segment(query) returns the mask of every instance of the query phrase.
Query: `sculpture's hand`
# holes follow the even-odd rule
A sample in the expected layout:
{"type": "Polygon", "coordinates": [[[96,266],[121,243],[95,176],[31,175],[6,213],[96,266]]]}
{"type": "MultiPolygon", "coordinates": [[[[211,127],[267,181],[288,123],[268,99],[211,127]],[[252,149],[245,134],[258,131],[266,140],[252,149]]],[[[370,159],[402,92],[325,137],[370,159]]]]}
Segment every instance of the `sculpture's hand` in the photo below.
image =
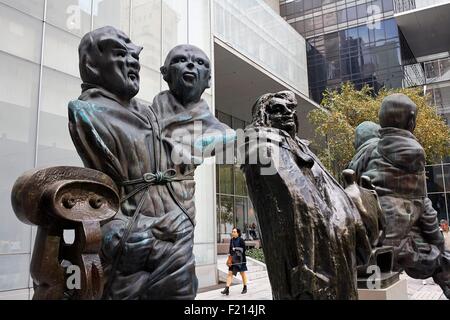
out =
{"type": "Polygon", "coordinates": [[[133,273],[144,270],[148,256],[152,249],[154,238],[151,233],[147,232],[141,232],[133,233],[128,239],[124,246],[123,252],[119,269],[123,272],[128,273],[133,273]]]}
{"type": "Polygon", "coordinates": [[[347,169],[342,172],[342,174],[346,183],[346,186],[345,191],[352,200],[356,206],[361,215],[365,216],[367,213],[367,211],[363,203],[361,193],[357,184],[356,184],[354,171],[350,169],[347,169]]]}
{"type": "MultiPolygon", "coordinates": [[[[140,216],[136,225],[129,235],[123,247],[118,268],[121,272],[132,273],[143,270],[154,240],[154,237],[151,232],[152,218],[144,216],[140,216]]],[[[118,246],[128,224],[127,218],[123,218],[121,219],[115,219],[109,222],[102,227],[103,237],[102,252],[103,258],[107,263],[111,263],[118,252],[118,246]]]]}
{"type": "Polygon", "coordinates": [[[186,215],[176,210],[170,212],[159,218],[152,226],[152,232],[155,237],[159,240],[167,241],[171,242],[175,242],[179,239],[184,237],[184,236],[192,231],[192,225],[186,215]]]}

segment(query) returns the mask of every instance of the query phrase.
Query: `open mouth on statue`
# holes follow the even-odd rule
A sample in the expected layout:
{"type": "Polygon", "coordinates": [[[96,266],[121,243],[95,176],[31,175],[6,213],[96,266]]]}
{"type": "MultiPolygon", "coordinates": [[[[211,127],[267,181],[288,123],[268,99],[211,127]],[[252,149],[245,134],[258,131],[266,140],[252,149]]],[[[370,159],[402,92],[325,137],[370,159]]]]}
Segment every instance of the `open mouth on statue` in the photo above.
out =
{"type": "Polygon", "coordinates": [[[193,83],[196,79],[196,74],[192,72],[184,72],[183,74],[183,78],[186,82],[191,83],[193,83]]]}

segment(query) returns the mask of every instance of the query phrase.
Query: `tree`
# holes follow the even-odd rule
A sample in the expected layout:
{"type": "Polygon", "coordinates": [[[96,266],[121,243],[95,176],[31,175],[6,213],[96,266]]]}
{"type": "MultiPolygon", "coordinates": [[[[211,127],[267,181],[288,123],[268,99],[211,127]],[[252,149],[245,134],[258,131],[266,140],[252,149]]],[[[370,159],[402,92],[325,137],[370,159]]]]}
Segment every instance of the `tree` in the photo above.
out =
{"type": "Polygon", "coordinates": [[[365,121],[372,121],[378,123],[378,114],[382,101],[387,95],[395,93],[404,93],[417,105],[418,111],[417,124],[414,133],[425,150],[427,163],[432,163],[438,161],[443,157],[450,154],[450,129],[439,114],[438,116],[435,108],[428,103],[430,97],[417,88],[393,89],[381,89],[378,94],[374,95],[372,89],[367,85],[357,91],[352,83],[347,82],[343,84],[339,90],[327,90],[321,103],[322,109],[316,109],[310,112],[308,116],[309,121],[316,126],[316,133],[319,139],[314,140],[313,144],[317,145],[319,140],[325,138],[327,147],[319,153],[319,157],[328,170],[336,177],[340,175],[354,155],[355,151],[353,144],[356,126],[365,121]]]}

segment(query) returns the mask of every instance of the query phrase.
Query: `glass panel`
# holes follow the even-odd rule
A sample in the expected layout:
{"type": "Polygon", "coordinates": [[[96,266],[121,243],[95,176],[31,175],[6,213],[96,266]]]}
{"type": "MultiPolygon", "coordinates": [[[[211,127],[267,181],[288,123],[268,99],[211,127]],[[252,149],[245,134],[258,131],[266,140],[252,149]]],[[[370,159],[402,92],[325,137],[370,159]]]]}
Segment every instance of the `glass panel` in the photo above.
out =
{"type": "Polygon", "coordinates": [[[44,68],[42,80],[42,94],[39,133],[38,166],[70,165],[79,166],[83,165],[75,149],[68,130],[67,108],[68,102],[77,98],[81,92],[80,86],[81,82],[79,78],[48,68],[44,68]]]}
{"type": "Polygon", "coordinates": [[[439,194],[429,194],[428,196],[430,200],[431,200],[433,204],[433,208],[437,211],[438,215],[438,221],[442,219],[447,219],[447,210],[445,200],[445,196],[444,192],[439,194]]]}
{"type": "Polygon", "coordinates": [[[398,37],[398,28],[395,19],[389,19],[384,21],[384,26],[386,34],[386,39],[394,38],[398,37]]]}
{"type": "Polygon", "coordinates": [[[305,31],[308,32],[313,31],[314,29],[314,25],[312,17],[311,19],[306,19],[305,22],[305,31]]]}
{"type": "Polygon", "coordinates": [[[383,11],[385,12],[392,11],[393,9],[393,0],[384,0],[382,1],[383,5],[383,11]]]}
{"type": "Polygon", "coordinates": [[[189,43],[197,46],[206,52],[207,55],[211,57],[211,38],[210,9],[210,0],[189,0],[189,28],[188,26],[189,36],[188,34],[189,43]]]}
{"type": "Polygon", "coordinates": [[[220,111],[217,111],[217,115],[219,120],[230,127],[232,127],[232,116],[224,113],[220,111]]]}
{"type": "Polygon", "coordinates": [[[259,227],[257,221],[256,213],[250,200],[248,200],[249,209],[248,210],[248,220],[249,232],[249,236],[254,240],[258,240],[260,237],[259,227]]]}
{"type": "Polygon", "coordinates": [[[161,56],[161,0],[148,0],[146,1],[133,1],[133,14],[131,36],[132,41],[136,44],[144,47],[140,55],[140,62],[141,66],[140,77],[140,90],[137,97],[152,103],[154,95],[160,92],[162,79],[159,70],[162,65],[161,56]]]}
{"type": "Polygon", "coordinates": [[[234,117],[232,117],[232,129],[236,130],[239,129],[244,129],[245,127],[245,122],[241,120],[234,117]]]}
{"type": "Polygon", "coordinates": [[[427,186],[427,191],[428,193],[435,192],[444,192],[444,185],[442,169],[441,165],[436,165],[438,166],[426,166],[427,186]]]}
{"type": "Polygon", "coordinates": [[[224,194],[230,194],[230,195],[234,194],[233,179],[233,166],[231,165],[219,165],[219,171],[220,187],[218,192],[224,194]]]}
{"type": "Polygon", "coordinates": [[[242,236],[245,240],[246,239],[248,235],[247,234],[248,230],[247,229],[247,213],[248,209],[247,198],[235,197],[235,208],[236,226],[241,230],[242,236]]]}
{"type": "Polygon", "coordinates": [[[357,28],[358,30],[358,35],[361,40],[363,44],[368,43],[369,43],[369,31],[366,25],[362,25],[357,28]]]}
{"type": "Polygon", "coordinates": [[[240,169],[238,168],[240,167],[235,167],[235,189],[236,195],[240,195],[244,196],[247,195],[247,187],[244,175],[240,169]]]}
{"type": "Polygon", "coordinates": [[[367,17],[367,6],[366,4],[362,4],[357,6],[357,16],[359,19],[367,17]]]}
{"type": "Polygon", "coordinates": [[[313,7],[316,8],[321,7],[322,5],[322,0],[313,0],[313,7]]]}
{"type": "MultiPolygon", "coordinates": [[[[220,197],[216,192],[216,228],[217,236],[216,240],[219,244],[220,242],[220,227],[221,223],[220,208],[220,197]]],[[[218,169],[216,169],[216,183],[218,180],[218,169]]],[[[218,186],[216,186],[216,190],[218,190],[218,186]]]]}
{"type": "Polygon", "coordinates": [[[293,26],[297,31],[298,32],[303,35],[303,34],[305,31],[305,24],[303,20],[301,21],[296,22],[293,26]]]}
{"type": "Polygon", "coordinates": [[[91,0],[47,0],[47,11],[46,16],[47,22],[64,30],[73,33],[80,37],[90,31],[91,27],[91,9],[92,5],[91,0]]]}
{"type": "Polygon", "coordinates": [[[79,77],[78,56],[78,47],[80,40],[77,36],[49,25],[46,26],[46,31],[44,47],[44,65],[54,69],[71,75],[75,77],[79,77]]]}
{"type": "Polygon", "coordinates": [[[338,24],[342,23],[347,22],[347,19],[346,10],[345,9],[337,11],[337,14],[338,24]]]}
{"type": "Polygon", "coordinates": [[[312,9],[313,7],[313,0],[304,0],[304,11],[307,11],[312,9]]]}
{"type": "Polygon", "coordinates": [[[337,17],[336,12],[332,12],[324,15],[324,25],[325,27],[335,25],[337,22],[337,17]]]}
{"type": "Polygon", "coordinates": [[[0,291],[4,291],[11,290],[28,288],[30,255],[31,254],[22,254],[18,255],[0,255],[0,291]]]}
{"type": "MultiPolygon", "coordinates": [[[[43,18],[44,6],[45,0],[0,0],[1,3],[4,3],[21,11],[34,16],[42,20],[43,18]]],[[[1,11],[3,11],[3,9],[0,10],[1,11]]]]}
{"type": "Polygon", "coordinates": [[[36,114],[38,98],[39,78],[39,65],[0,52],[0,100],[0,222],[0,254],[11,253],[30,253],[30,243],[31,227],[19,221],[16,217],[11,207],[11,188],[17,178],[26,171],[34,167],[36,131],[36,114]]]}
{"type": "Polygon", "coordinates": [[[381,24],[380,28],[374,28],[375,36],[375,41],[378,41],[386,39],[385,33],[384,30],[385,28],[384,21],[382,21],[381,24]]]}
{"type": "Polygon", "coordinates": [[[450,192],[450,164],[447,164],[443,166],[444,177],[445,189],[446,192],[450,192]]]}
{"type": "Polygon", "coordinates": [[[129,35],[130,33],[130,0],[93,0],[93,9],[94,25],[94,29],[105,26],[111,26],[115,27],[129,35]]]}
{"type": "MultiPolygon", "coordinates": [[[[446,219],[444,220],[450,221],[450,193],[446,193],[447,207],[447,217],[441,218],[442,219],[446,219]]],[[[449,249],[450,249],[450,248],[446,248],[449,249]]]]}
{"type": "MultiPolygon", "coordinates": [[[[214,0],[214,34],[223,41],[228,43],[234,48],[276,76],[283,79],[304,94],[308,94],[306,60],[305,39],[285,22],[277,13],[268,6],[262,5],[262,1],[248,1],[214,0]]],[[[313,25],[307,25],[306,30],[313,30],[313,25]]]]}
{"type": "Polygon", "coordinates": [[[323,32],[321,30],[323,27],[322,15],[317,15],[319,16],[314,16],[313,20],[314,22],[314,29],[319,30],[315,33],[319,33],[323,32]]]}
{"type": "Polygon", "coordinates": [[[42,22],[6,6],[0,3],[0,50],[36,63],[40,63],[42,35],[42,22]]]}
{"type": "Polygon", "coordinates": [[[174,46],[188,42],[187,31],[188,33],[188,24],[187,19],[188,7],[187,0],[162,0],[162,10],[163,14],[162,21],[162,30],[163,42],[162,55],[164,59],[167,54],[174,46]]]}
{"type": "Polygon", "coordinates": [[[355,20],[357,17],[356,11],[356,7],[350,7],[346,9],[347,13],[347,20],[350,21],[355,20]]]}
{"type": "Polygon", "coordinates": [[[220,217],[220,223],[218,231],[220,235],[219,242],[223,242],[223,239],[228,239],[231,237],[231,233],[234,223],[234,219],[233,214],[234,210],[233,205],[233,197],[229,196],[220,196],[220,202],[218,210],[218,214],[220,217]]]}
{"type": "Polygon", "coordinates": [[[195,262],[196,266],[203,265],[213,264],[215,260],[215,249],[216,243],[211,243],[213,244],[194,244],[193,252],[195,257],[195,262]]]}

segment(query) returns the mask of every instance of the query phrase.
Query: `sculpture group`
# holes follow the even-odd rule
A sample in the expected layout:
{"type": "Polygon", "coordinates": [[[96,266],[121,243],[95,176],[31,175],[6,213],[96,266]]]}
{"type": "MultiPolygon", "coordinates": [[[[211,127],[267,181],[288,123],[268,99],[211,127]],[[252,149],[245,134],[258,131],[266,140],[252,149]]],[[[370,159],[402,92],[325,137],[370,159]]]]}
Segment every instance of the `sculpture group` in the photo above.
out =
{"type": "Polygon", "coordinates": [[[264,162],[246,163],[242,166],[246,179],[250,197],[257,212],[274,299],[357,299],[357,286],[366,287],[367,276],[378,267],[378,288],[383,288],[398,280],[398,272],[404,271],[413,278],[423,279],[431,277],[440,285],[445,295],[450,298],[450,252],[445,249],[443,236],[439,229],[437,214],[426,195],[425,184],[425,152],[413,134],[417,116],[417,107],[406,95],[392,94],[384,99],[380,108],[379,119],[380,125],[366,121],[357,127],[355,145],[357,152],[342,176],[346,186],[345,191],[326,170],[315,155],[308,149],[307,142],[297,137],[298,123],[295,116],[296,101],[292,92],[280,92],[261,96],[253,107],[253,122],[246,129],[253,138],[255,129],[264,142],[252,147],[250,138],[241,148],[246,157],[265,154],[278,169],[275,175],[262,175],[260,170],[268,164],[264,162]]]}
{"type": "MultiPolygon", "coordinates": [[[[148,104],[135,98],[140,89],[139,54],[143,48],[133,44],[126,34],[112,27],[103,27],[84,35],[79,46],[79,66],[82,83],[82,95],[68,105],[70,136],[86,168],[56,167],[27,172],[17,180],[12,192],[13,209],[21,221],[38,226],[31,271],[37,299],[194,299],[198,289],[193,251],[193,241],[195,224],[194,171],[205,157],[213,156],[215,147],[234,146],[235,132],[216,119],[201,96],[210,85],[211,75],[210,61],[203,51],[193,45],[178,45],[169,52],[160,71],[170,89],[156,95],[152,103],[148,104]],[[73,265],[82,266],[82,290],[68,289],[66,270],[73,265]],[[74,244],[64,243],[64,229],[76,229],[74,244]]],[[[364,123],[357,130],[357,154],[343,175],[346,184],[344,189],[328,172],[308,146],[308,142],[299,138],[295,95],[288,91],[262,95],[253,106],[253,121],[246,131],[246,140],[238,147],[246,159],[263,153],[276,168],[273,174],[260,174],[267,163],[245,161],[242,167],[261,230],[264,251],[274,299],[357,299],[358,279],[365,279],[369,265],[379,265],[388,285],[396,272],[403,269],[415,278],[433,277],[449,297],[449,252],[444,249],[443,239],[437,225],[437,218],[423,187],[424,152],[412,134],[417,114],[414,104],[401,95],[385,98],[380,113],[381,129],[373,123],[364,123]]]]}

